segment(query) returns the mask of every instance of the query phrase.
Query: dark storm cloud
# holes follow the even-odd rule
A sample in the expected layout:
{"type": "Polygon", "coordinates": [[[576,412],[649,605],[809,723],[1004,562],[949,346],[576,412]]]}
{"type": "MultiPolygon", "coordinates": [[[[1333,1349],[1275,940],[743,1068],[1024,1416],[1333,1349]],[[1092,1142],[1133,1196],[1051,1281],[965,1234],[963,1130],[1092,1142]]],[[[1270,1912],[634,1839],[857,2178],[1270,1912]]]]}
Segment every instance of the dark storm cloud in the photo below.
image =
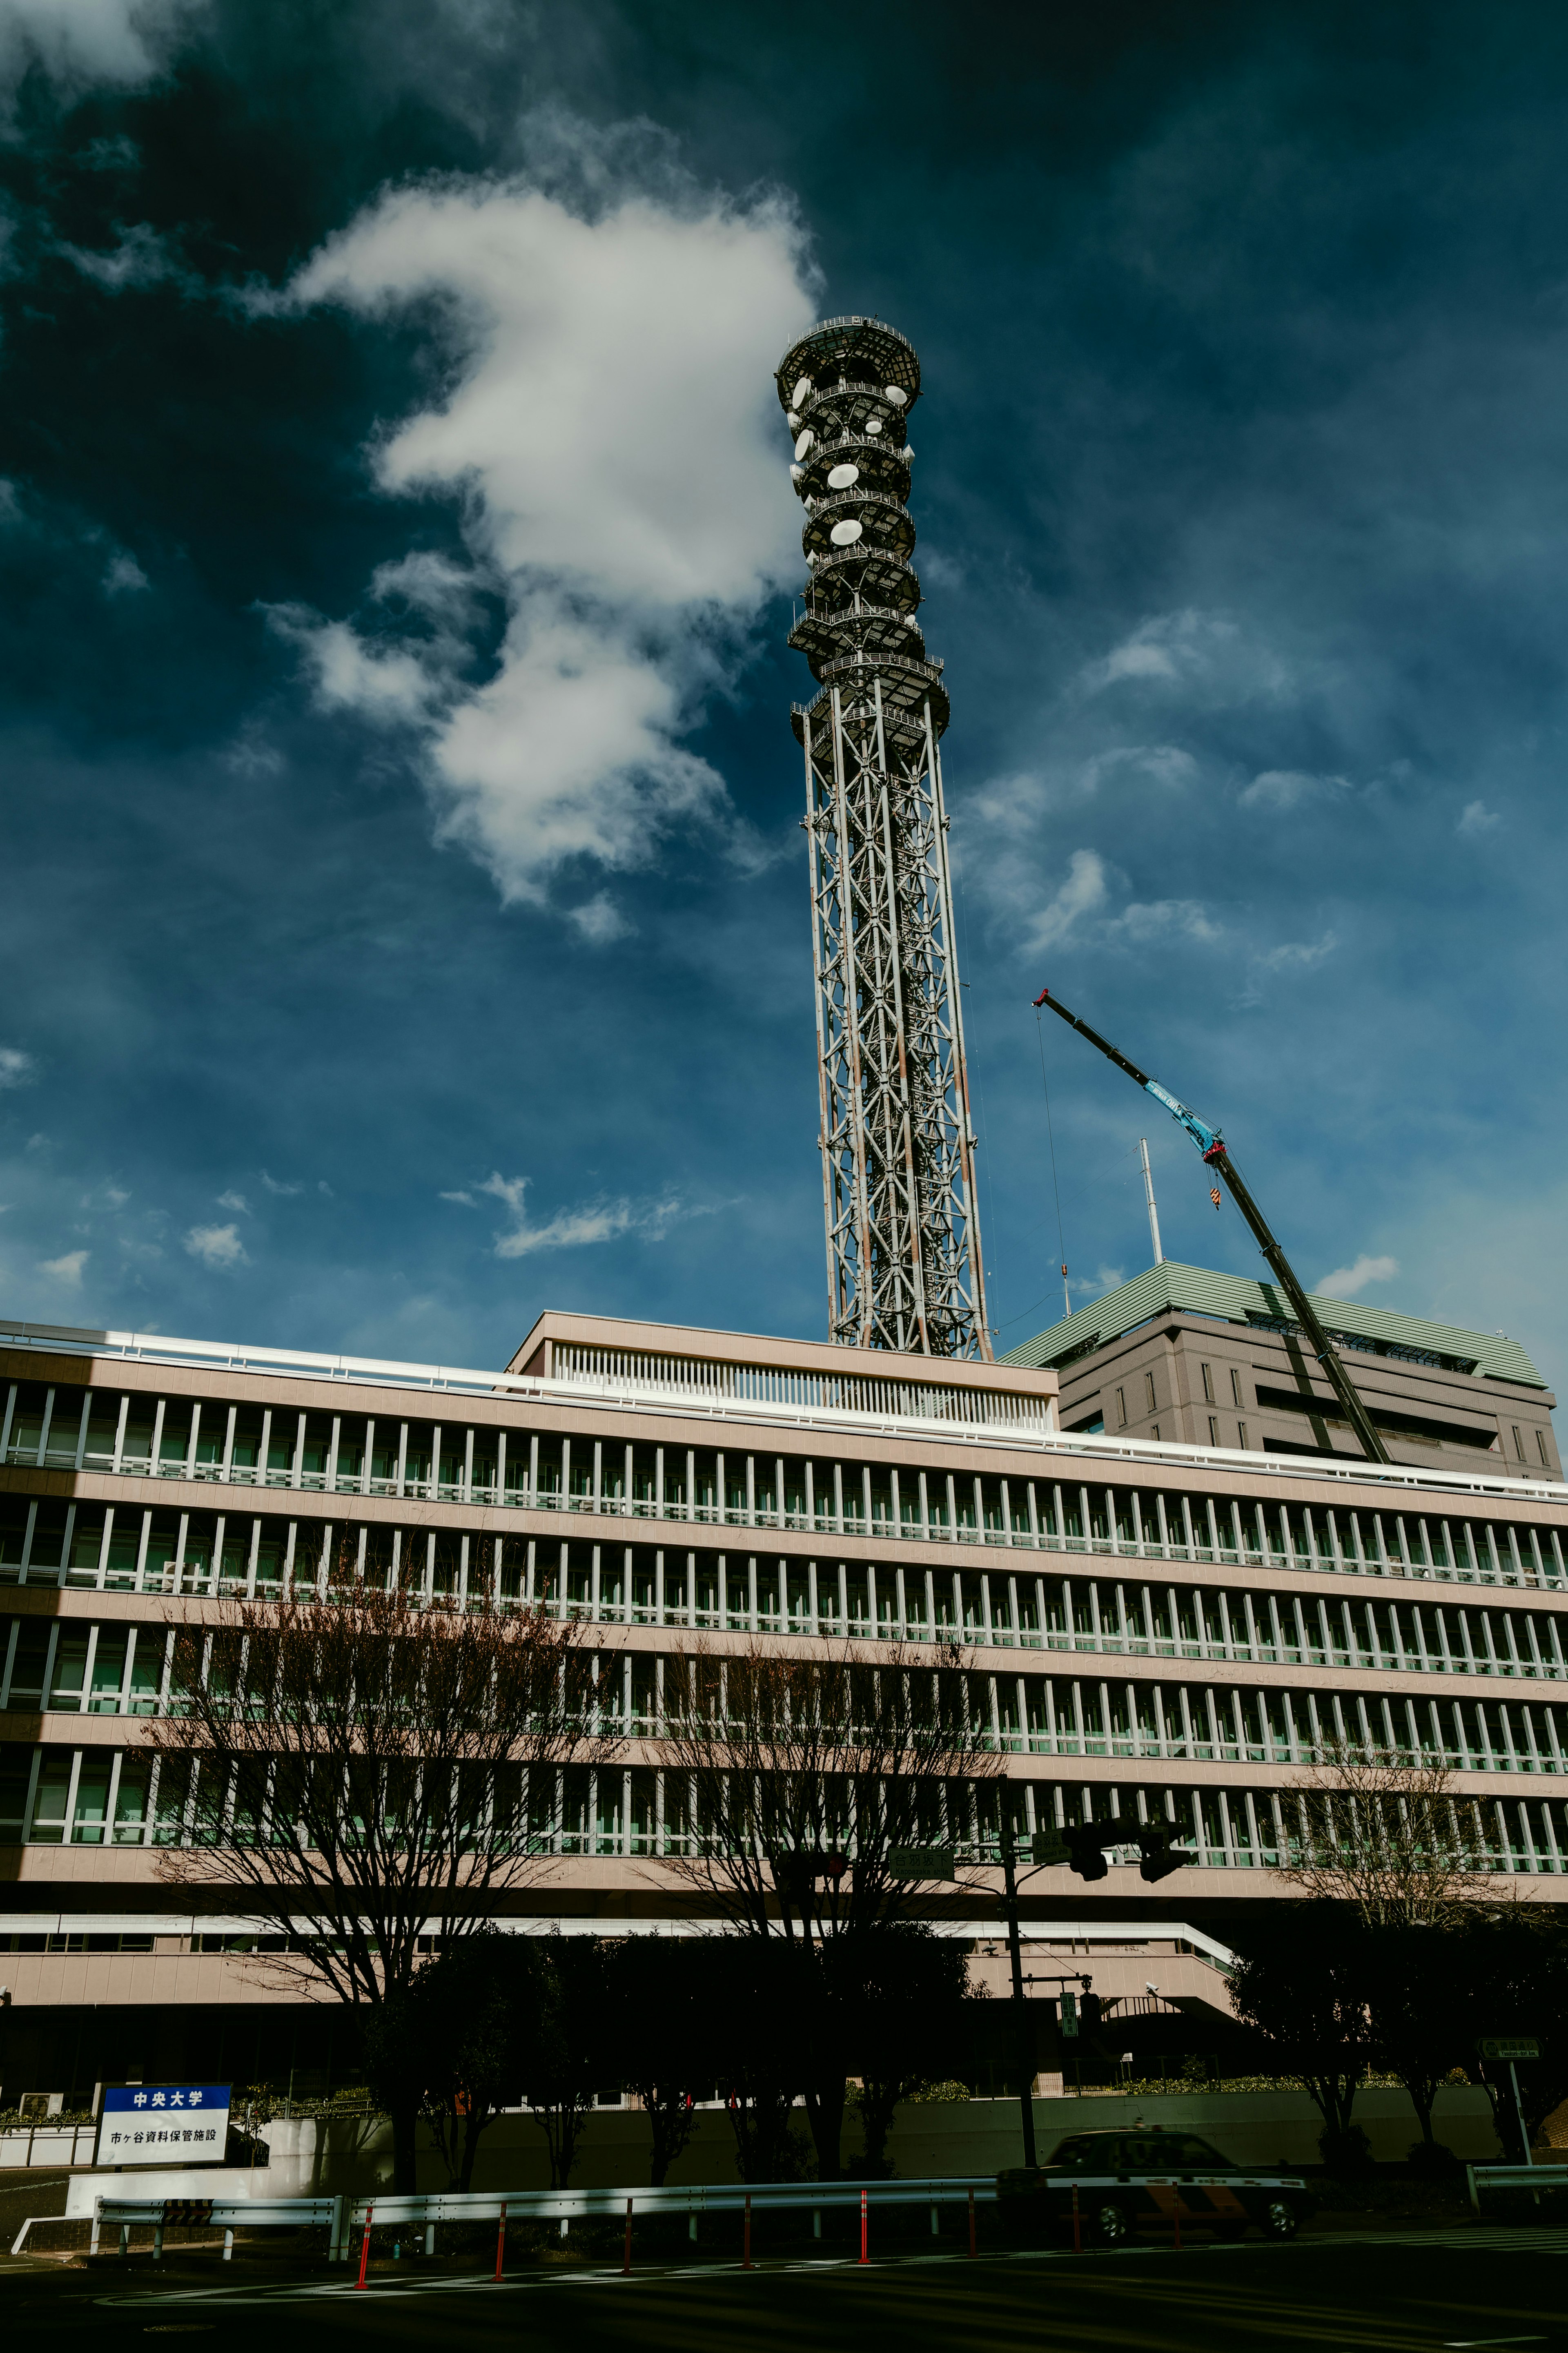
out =
{"type": "MultiPolygon", "coordinates": [[[[876,309],[917,341],[928,385],[914,431],[928,629],[954,693],[946,765],[963,881],[971,1037],[984,1117],[983,1211],[1006,1345],[1051,1315],[1056,1241],[1031,997],[1047,979],[1226,1127],[1308,1276],[1393,1260],[1368,1296],[1520,1333],[1552,1370],[1567,1284],[1559,1073],[1568,207],[1557,163],[1568,36],[1540,9],[1275,7],[843,15],[839,10],[193,8],[139,76],[27,71],[14,96],[6,180],[0,635],[8,871],[0,1048],[31,1059],[0,1092],[0,1270],[20,1312],[491,1361],[543,1302],[815,1334],[822,1299],[806,930],[784,606],[742,626],[673,739],[728,787],[723,835],[678,823],[612,881],[613,922],[563,923],[601,889],[592,857],[542,903],[508,908],[460,847],[433,847],[419,731],[321,707],[278,611],[332,619],[384,655],[434,626],[372,588],[412,554],[473,574],[472,506],[378,480],[374,454],[454,389],[454,346],[436,311],[248,310],[399,185],[538,173],[542,121],[589,125],[575,152],[657,191],[794,192],[834,310],[876,309]]],[[[1061,1030],[1047,1039],[1070,1262],[1086,1282],[1143,1264],[1137,1097],[1061,1030]]],[[[1248,1268],[1183,1139],[1152,1137],[1172,1254],[1248,1268]]],[[[504,668],[509,590],[486,575],[458,623],[465,693],[504,668]]],[[[618,432],[647,432],[631,381],[618,432]]]]}

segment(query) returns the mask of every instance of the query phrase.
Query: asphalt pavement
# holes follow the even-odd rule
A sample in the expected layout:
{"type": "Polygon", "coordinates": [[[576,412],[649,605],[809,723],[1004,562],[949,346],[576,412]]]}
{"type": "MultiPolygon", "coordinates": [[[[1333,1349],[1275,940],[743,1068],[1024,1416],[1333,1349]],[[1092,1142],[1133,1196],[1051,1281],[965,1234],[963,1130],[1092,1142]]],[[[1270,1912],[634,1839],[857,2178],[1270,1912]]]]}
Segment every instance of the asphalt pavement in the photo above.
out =
{"type": "Polygon", "coordinates": [[[0,2338],[11,2353],[86,2337],[115,2347],[173,2337],[209,2340],[225,2353],[313,2353],[358,2344],[524,2348],[532,2353],[1304,2353],[1342,2348],[1361,2353],[1503,2353],[1508,2347],[1568,2353],[1568,2231],[1475,2225],[1453,2232],[1371,2231],[1273,2244],[1262,2241],[1085,2253],[901,2254],[861,2265],[850,2259],[765,2259],[749,2273],[731,2263],[647,2266],[626,2277],[603,2268],[518,2270],[498,2285],[488,2271],[402,2264],[375,2271],[363,2292],[344,2270],[291,2270],[261,2258],[226,2266],[210,2256],[0,2266],[0,2338]]]}

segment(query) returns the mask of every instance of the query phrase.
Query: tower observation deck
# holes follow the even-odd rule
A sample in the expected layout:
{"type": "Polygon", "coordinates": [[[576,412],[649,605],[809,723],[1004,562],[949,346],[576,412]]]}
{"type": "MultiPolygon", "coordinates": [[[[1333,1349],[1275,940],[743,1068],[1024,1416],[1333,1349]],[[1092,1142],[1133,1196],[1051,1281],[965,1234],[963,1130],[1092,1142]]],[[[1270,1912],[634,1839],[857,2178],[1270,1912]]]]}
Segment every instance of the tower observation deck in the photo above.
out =
{"type": "Polygon", "coordinates": [[[992,1357],[986,1322],[939,744],[950,713],[940,662],[929,659],[917,618],[921,589],[910,562],[916,533],[907,505],[912,459],[906,425],[921,386],[917,354],[903,335],[876,320],[850,316],[822,322],[784,355],[775,380],[795,448],[792,477],[805,511],[803,546],[810,574],[789,643],[805,655],[820,691],[793,711],[793,729],[805,752],[830,1320],[834,1342],[946,1357],[992,1357]]]}

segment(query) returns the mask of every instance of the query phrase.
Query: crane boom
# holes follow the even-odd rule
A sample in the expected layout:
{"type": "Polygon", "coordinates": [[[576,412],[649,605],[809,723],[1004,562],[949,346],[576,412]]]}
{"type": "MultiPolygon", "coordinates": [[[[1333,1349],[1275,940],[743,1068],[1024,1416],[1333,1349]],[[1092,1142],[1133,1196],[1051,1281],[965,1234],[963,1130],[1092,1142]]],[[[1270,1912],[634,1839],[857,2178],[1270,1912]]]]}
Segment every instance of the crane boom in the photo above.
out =
{"type": "Polygon", "coordinates": [[[1046,1004],[1159,1103],[1186,1129],[1204,1158],[1228,1190],[1290,1303],[1293,1312],[1367,1459],[1386,1463],[1391,1458],[1285,1254],[1231,1160],[1221,1135],[1088,1024],[1051,997],[1047,988],[1035,1001],[1037,1008],[1046,1004]]]}

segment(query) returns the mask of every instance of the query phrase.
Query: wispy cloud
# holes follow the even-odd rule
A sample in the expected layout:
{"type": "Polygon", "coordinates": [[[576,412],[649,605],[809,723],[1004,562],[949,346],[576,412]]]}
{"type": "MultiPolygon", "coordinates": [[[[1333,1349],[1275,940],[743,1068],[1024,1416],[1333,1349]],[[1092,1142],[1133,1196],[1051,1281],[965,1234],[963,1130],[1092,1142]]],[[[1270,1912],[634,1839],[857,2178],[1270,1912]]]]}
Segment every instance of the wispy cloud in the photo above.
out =
{"type": "Polygon", "coordinates": [[[212,1270],[225,1270],[248,1261],[236,1226],[231,1223],[224,1225],[197,1226],[191,1229],[184,1237],[184,1246],[186,1251],[212,1270]]]}
{"type": "Polygon", "coordinates": [[[106,291],[113,293],[139,290],[162,284],[174,284],[187,295],[205,291],[204,281],[175,251],[167,238],[146,222],[117,229],[119,243],[110,253],[96,253],[65,243],[58,249],[79,271],[106,291]]]}
{"type": "Polygon", "coordinates": [[[243,1195],[234,1190],[228,1190],[217,1197],[217,1205],[237,1213],[250,1215],[249,1204],[243,1195]]]}
{"type": "Polygon", "coordinates": [[[151,583],[139,563],[128,554],[121,553],[112,557],[105,570],[100,584],[103,593],[110,597],[150,591],[151,583]]]}
{"type": "Polygon", "coordinates": [[[1120,934],[1137,944],[1160,937],[1178,935],[1209,942],[1220,938],[1222,931],[1200,902],[1190,900],[1165,900],[1147,902],[1132,902],[1107,926],[1108,934],[1120,934]]]}
{"type": "Polygon", "coordinates": [[[1364,1254],[1357,1257],[1351,1266],[1339,1268],[1323,1276],[1314,1288],[1319,1294],[1331,1297],[1354,1298],[1368,1283],[1390,1281],[1400,1272],[1399,1262],[1391,1256],[1372,1256],[1364,1254]]]}
{"type": "Polygon", "coordinates": [[[79,1289],[83,1269],[90,1254],[88,1249],[83,1248],[67,1253],[57,1259],[42,1262],[40,1271],[68,1288],[79,1289]]]}
{"type": "Polygon", "coordinates": [[[1046,906],[1036,913],[1030,925],[1027,946],[1038,952],[1061,944],[1082,919],[1101,910],[1109,896],[1107,871],[1103,860],[1093,849],[1081,849],[1071,853],[1067,877],[1046,906]]]}
{"type": "Polygon", "coordinates": [[[1264,970],[1283,971],[1308,969],[1322,962],[1332,954],[1338,944],[1337,934],[1328,930],[1316,943],[1282,943],[1258,954],[1253,961],[1264,970]]]}
{"type": "Polygon", "coordinates": [[[1481,799],[1475,799],[1466,805],[1456,825],[1456,831],[1462,836],[1475,837],[1490,832],[1501,823],[1500,813],[1488,807],[1481,799]]]}
{"type": "Polygon", "coordinates": [[[1080,689],[1094,696],[1120,685],[1182,691],[1185,697],[1208,703],[1237,703],[1281,694],[1290,681],[1288,666],[1269,648],[1250,638],[1238,623],[1226,615],[1188,607],[1146,618],[1108,654],[1086,668],[1079,677],[1080,689]]]}
{"type": "Polygon", "coordinates": [[[656,1201],[605,1198],[558,1213],[543,1225],[531,1226],[526,1222],[525,1194],[530,1180],[526,1177],[504,1178],[497,1172],[476,1189],[502,1200],[511,1216],[511,1226],[496,1238],[495,1255],[510,1260],[541,1251],[585,1247],[635,1233],[649,1240],[659,1240],[672,1222],[691,1212],[677,1198],[668,1196],[656,1201]]]}
{"type": "Polygon", "coordinates": [[[1331,776],[1290,769],[1270,769],[1258,773],[1238,797],[1243,806],[1282,810],[1295,807],[1303,800],[1350,789],[1350,780],[1342,776],[1331,776]]]}
{"type": "Polygon", "coordinates": [[[260,1173],[260,1181],[265,1190],[275,1197],[291,1197],[301,1193],[306,1189],[302,1181],[289,1182],[274,1179],[264,1168],[260,1173]]]}
{"type": "Polygon", "coordinates": [[[0,1089],[21,1087],[32,1082],[37,1074],[35,1060],[29,1053],[13,1047],[0,1047],[0,1089]]]}

